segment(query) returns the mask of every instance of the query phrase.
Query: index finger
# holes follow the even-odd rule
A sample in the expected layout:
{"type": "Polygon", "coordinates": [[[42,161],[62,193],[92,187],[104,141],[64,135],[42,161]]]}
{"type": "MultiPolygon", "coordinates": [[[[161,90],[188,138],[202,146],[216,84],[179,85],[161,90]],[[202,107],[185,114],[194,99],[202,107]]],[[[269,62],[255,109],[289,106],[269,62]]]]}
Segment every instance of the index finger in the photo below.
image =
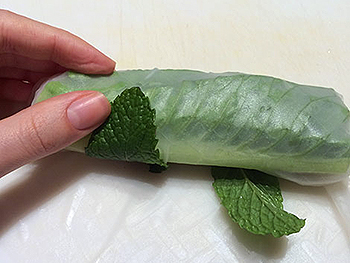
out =
{"type": "Polygon", "coordinates": [[[88,74],[107,74],[112,72],[115,66],[115,62],[103,54],[95,48],[80,38],[68,32],[33,20],[4,10],[0,10],[0,53],[10,53],[25,56],[34,59],[52,61],[66,68],[88,74]]]}

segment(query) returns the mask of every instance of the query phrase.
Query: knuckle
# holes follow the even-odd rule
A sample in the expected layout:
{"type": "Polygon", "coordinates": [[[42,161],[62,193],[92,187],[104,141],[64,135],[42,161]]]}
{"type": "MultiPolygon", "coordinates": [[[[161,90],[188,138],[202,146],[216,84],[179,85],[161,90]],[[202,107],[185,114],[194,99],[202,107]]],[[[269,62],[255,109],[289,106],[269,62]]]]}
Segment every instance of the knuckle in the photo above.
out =
{"type": "Polygon", "coordinates": [[[51,139],[50,141],[50,136],[47,136],[47,132],[45,127],[48,125],[43,117],[39,115],[30,115],[26,123],[22,129],[22,133],[27,134],[27,136],[25,136],[21,139],[22,143],[26,149],[31,155],[40,156],[44,156],[52,152],[56,147],[55,143],[51,139]]]}

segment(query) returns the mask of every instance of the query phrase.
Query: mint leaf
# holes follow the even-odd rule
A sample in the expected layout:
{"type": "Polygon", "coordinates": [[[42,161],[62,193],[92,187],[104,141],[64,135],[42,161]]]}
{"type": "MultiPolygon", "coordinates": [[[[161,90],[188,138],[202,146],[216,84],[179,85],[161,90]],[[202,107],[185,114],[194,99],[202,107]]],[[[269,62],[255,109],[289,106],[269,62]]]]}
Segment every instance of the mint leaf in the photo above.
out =
{"type": "Polygon", "coordinates": [[[86,154],[93,157],[117,160],[133,161],[159,165],[166,168],[166,164],[159,158],[159,151],[156,147],[158,140],[156,139],[155,110],[151,109],[149,100],[138,87],[133,87],[123,91],[115,100],[111,102],[111,113],[106,122],[93,132],[88,145],[85,150],[86,154]]]}
{"type": "Polygon", "coordinates": [[[305,224],[305,220],[300,219],[294,215],[284,211],[282,203],[283,199],[279,186],[279,183],[277,178],[255,170],[251,170],[235,168],[212,167],[212,175],[214,179],[213,187],[221,200],[222,205],[227,209],[229,214],[233,221],[237,222],[241,228],[245,229],[252,233],[262,235],[271,234],[275,237],[279,237],[298,232],[305,224]]]}

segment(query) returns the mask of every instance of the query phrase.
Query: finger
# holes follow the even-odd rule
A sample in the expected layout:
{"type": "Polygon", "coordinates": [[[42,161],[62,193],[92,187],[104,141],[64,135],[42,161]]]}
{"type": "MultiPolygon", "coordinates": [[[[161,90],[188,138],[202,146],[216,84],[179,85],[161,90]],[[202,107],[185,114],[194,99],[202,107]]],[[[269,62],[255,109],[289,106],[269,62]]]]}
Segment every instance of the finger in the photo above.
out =
{"type": "Polygon", "coordinates": [[[65,70],[67,69],[63,67],[52,61],[33,59],[20,55],[19,55],[8,53],[4,54],[0,54],[0,67],[9,67],[28,70],[36,72],[53,73],[60,72],[65,70]]]}
{"type": "Polygon", "coordinates": [[[2,100],[6,100],[18,102],[28,102],[32,95],[33,85],[34,84],[24,82],[19,80],[7,79],[0,79],[0,97],[2,100]]]}
{"type": "MultiPolygon", "coordinates": [[[[20,80],[27,81],[31,83],[35,83],[42,79],[47,77],[52,76],[53,73],[49,74],[48,73],[32,72],[32,71],[15,68],[6,67],[4,68],[0,68],[0,82],[2,78],[3,79],[7,79],[20,80]]],[[[1,89],[1,84],[0,87],[1,89]]]]}
{"type": "Polygon", "coordinates": [[[101,93],[93,91],[78,91],[60,95],[41,102],[23,110],[18,113],[0,121],[0,132],[2,135],[0,138],[0,176],[24,164],[38,159],[58,151],[90,133],[100,125],[110,113],[110,106],[108,101],[101,93]]]}
{"type": "Polygon", "coordinates": [[[44,24],[4,10],[0,10],[0,50],[4,53],[12,53],[40,60],[51,60],[67,68],[85,73],[96,74],[110,73],[114,70],[115,62],[81,39],[63,30],[49,26],[44,24]]]}

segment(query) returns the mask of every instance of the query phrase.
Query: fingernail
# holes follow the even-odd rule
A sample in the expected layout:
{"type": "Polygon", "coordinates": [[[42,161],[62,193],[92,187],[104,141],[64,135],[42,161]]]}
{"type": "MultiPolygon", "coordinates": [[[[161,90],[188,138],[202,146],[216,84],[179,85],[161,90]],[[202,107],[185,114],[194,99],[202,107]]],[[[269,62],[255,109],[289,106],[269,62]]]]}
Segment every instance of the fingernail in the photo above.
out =
{"type": "Polygon", "coordinates": [[[96,127],[102,123],[108,116],[110,112],[110,106],[108,101],[106,97],[101,93],[95,92],[85,96],[78,99],[71,103],[67,109],[67,116],[70,122],[76,129],[81,130],[90,129],[88,128],[96,127]]]}

